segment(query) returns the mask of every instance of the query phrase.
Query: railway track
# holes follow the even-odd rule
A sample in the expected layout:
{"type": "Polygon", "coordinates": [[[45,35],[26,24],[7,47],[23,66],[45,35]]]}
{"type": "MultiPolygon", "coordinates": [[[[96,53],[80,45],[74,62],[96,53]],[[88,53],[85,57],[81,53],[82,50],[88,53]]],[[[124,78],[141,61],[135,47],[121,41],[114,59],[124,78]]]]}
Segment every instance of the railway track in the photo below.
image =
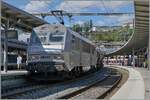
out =
{"type": "Polygon", "coordinates": [[[111,74],[106,78],[104,80],[98,81],[97,82],[86,87],[77,91],[71,93],[61,97],[58,98],[60,99],[101,99],[105,97],[110,91],[111,93],[111,91],[120,81],[122,77],[122,74],[116,70],[112,69],[111,74]]]}
{"type": "Polygon", "coordinates": [[[14,93],[18,93],[16,92],[20,90],[20,93],[23,89],[24,91],[24,88],[31,87],[38,85],[39,84],[30,80],[25,77],[15,77],[17,78],[12,78],[9,80],[10,79],[4,80],[1,82],[1,96],[5,98],[6,96],[13,95],[14,93]]]}
{"type": "Polygon", "coordinates": [[[15,91],[17,89],[21,89],[27,87],[36,85],[38,83],[32,82],[28,82],[23,79],[18,79],[13,81],[15,82],[11,84],[11,83],[10,81],[10,85],[2,86],[1,93],[4,94],[8,93],[10,90],[13,91],[15,91]],[[14,83],[17,82],[19,83],[14,83]]]}
{"type": "Polygon", "coordinates": [[[54,98],[60,99],[105,99],[103,98],[107,99],[111,97],[126,81],[128,78],[128,71],[122,69],[114,68],[113,68],[110,75],[104,79],[96,82],[85,87],[81,89],[79,89],[73,92],[67,92],[69,93],[62,96],[55,97],[55,98],[48,97],[45,99],[56,99],[54,98]]]}
{"type": "Polygon", "coordinates": [[[105,68],[100,71],[94,73],[83,77],[77,78],[79,79],[71,80],[67,81],[53,84],[41,84],[31,85],[27,86],[27,84],[25,87],[17,88],[12,91],[11,90],[6,93],[2,93],[1,97],[5,99],[29,99],[46,98],[50,99],[63,98],[84,98],[86,92],[90,91],[94,91],[94,87],[99,88],[99,91],[101,87],[102,89],[101,85],[103,85],[103,89],[101,90],[104,90],[104,88],[108,91],[111,87],[111,85],[104,86],[103,84],[106,83],[108,84],[110,81],[112,84],[115,83],[117,84],[117,80],[119,83],[119,79],[121,79],[121,74],[119,73],[113,73],[112,69],[108,68],[105,68]],[[80,96],[84,94],[84,96],[80,96]],[[107,86],[107,90],[106,88],[107,86]]]}

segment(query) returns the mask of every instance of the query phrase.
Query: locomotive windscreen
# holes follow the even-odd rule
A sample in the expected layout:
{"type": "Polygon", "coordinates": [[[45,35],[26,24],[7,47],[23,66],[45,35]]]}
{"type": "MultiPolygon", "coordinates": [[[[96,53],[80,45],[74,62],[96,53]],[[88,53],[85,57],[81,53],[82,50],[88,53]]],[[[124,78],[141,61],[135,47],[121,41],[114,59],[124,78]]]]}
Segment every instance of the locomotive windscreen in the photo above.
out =
{"type": "Polygon", "coordinates": [[[50,42],[62,42],[63,41],[64,33],[57,31],[58,32],[52,33],[50,34],[49,39],[50,42]]]}
{"type": "MultiPolygon", "coordinates": [[[[64,33],[62,32],[57,31],[57,32],[46,34],[48,35],[38,33],[37,36],[42,44],[47,44],[57,42],[63,42],[64,37],[64,33]]],[[[38,42],[37,40],[36,42],[38,42]]]]}
{"type": "Polygon", "coordinates": [[[58,43],[58,44],[64,42],[64,38],[66,30],[64,26],[60,25],[54,25],[46,24],[41,26],[40,26],[34,29],[34,30],[36,34],[34,37],[37,37],[41,43],[42,44],[47,44],[45,45],[49,44],[53,44],[58,43]]]}

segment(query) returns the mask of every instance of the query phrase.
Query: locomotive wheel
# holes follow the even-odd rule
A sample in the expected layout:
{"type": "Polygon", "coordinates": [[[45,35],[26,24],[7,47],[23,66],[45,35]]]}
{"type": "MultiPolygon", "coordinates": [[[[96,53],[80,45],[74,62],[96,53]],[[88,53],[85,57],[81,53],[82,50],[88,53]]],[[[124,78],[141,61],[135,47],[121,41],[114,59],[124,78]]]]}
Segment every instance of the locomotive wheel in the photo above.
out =
{"type": "Polygon", "coordinates": [[[73,79],[76,78],[75,72],[76,74],[75,70],[75,66],[69,73],[71,78],[73,79]]]}
{"type": "Polygon", "coordinates": [[[79,66],[79,72],[82,73],[83,71],[83,67],[81,66],[79,66]]]}
{"type": "Polygon", "coordinates": [[[31,73],[31,75],[35,73],[35,71],[34,70],[30,70],[29,73],[30,75],[31,73]]]}

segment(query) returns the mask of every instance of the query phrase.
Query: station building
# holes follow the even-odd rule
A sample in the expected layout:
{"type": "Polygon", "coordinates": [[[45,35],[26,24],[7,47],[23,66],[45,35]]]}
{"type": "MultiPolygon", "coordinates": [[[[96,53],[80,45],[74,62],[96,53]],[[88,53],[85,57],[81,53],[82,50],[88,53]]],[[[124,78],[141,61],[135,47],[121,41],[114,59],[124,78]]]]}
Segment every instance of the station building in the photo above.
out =
{"type": "Polygon", "coordinates": [[[21,64],[25,65],[26,61],[26,59],[27,53],[26,55],[27,49],[27,43],[29,40],[29,38],[27,42],[25,38],[21,38],[24,36],[22,35],[27,35],[28,39],[31,33],[33,28],[47,23],[43,20],[28,13],[9,4],[8,4],[3,1],[1,1],[1,28],[2,32],[1,37],[1,70],[5,70],[6,71],[10,69],[15,69],[16,67],[18,53],[19,54],[21,55],[23,59],[23,63],[21,64]]]}

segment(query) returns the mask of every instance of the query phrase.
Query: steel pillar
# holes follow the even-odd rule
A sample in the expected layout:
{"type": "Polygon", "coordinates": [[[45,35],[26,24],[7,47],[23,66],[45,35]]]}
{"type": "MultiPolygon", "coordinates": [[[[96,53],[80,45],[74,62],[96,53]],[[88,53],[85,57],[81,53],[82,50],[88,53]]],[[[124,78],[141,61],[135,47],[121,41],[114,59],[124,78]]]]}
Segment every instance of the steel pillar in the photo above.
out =
{"type": "Polygon", "coordinates": [[[149,71],[150,67],[150,35],[149,37],[149,45],[147,51],[148,49],[147,56],[147,61],[148,59],[147,63],[148,61],[148,66],[147,67],[149,71]]]}
{"type": "MultiPolygon", "coordinates": [[[[138,53],[137,56],[137,66],[140,67],[141,67],[140,64],[140,58],[138,53]]],[[[140,51],[139,50],[139,52],[140,52],[140,51]]]]}
{"type": "Polygon", "coordinates": [[[125,66],[125,55],[123,55],[123,66],[125,66]]]}
{"type": "Polygon", "coordinates": [[[107,66],[108,64],[108,56],[107,58],[107,66]]]}
{"type": "Polygon", "coordinates": [[[132,66],[135,67],[135,54],[134,56],[135,52],[133,47],[132,52],[132,66]]]}
{"type": "Polygon", "coordinates": [[[7,72],[8,60],[8,39],[7,34],[9,27],[9,20],[7,20],[7,21],[4,28],[5,33],[4,34],[4,58],[3,62],[4,66],[4,71],[7,72]]]}
{"type": "Polygon", "coordinates": [[[150,33],[148,33],[149,35],[148,47],[147,50],[148,50],[147,55],[147,61],[148,59],[147,63],[148,61],[148,66],[147,66],[149,71],[150,67],[150,33]]]}
{"type": "Polygon", "coordinates": [[[116,65],[118,65],[118,57],[117,59],[118,56],[116,54],[116,65]]]}
{"type": "Polygon", "coordinates": [[[131,66],[132,59],[131,55],[128,55],[128,66],[131,66]]]}

